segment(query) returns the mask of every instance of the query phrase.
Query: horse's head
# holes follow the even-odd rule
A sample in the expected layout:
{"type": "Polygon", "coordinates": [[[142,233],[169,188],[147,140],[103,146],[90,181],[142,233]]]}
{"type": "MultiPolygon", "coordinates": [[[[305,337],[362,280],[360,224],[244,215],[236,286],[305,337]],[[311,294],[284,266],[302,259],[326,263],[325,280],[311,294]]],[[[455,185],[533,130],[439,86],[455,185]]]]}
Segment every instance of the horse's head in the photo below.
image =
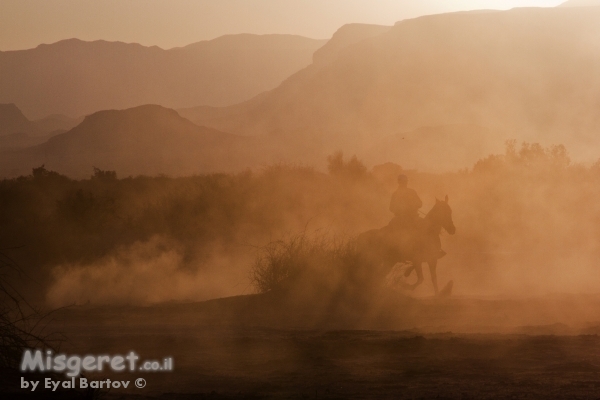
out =
{"type": "Polygon", "coordinates": [[[436,197],[436,203],[432,211],[432,215],[436,222],[440,224],[448,233],[452,235],[455,234],[456,229],[453,223],[452,216],[452,211],[448,203],[448,197],[446,194],[445,200],[438,200],[436,197]]]}

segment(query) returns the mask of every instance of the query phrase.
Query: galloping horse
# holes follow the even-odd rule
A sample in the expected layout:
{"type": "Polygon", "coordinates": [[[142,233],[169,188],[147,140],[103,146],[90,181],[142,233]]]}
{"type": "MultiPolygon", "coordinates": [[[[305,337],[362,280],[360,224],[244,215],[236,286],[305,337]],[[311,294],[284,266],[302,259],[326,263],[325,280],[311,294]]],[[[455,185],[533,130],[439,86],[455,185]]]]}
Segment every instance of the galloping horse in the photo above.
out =
{"type": "Polygon", "coordinates": [[[448,203],[448,195],[442,202],[436,198],[436,203],[423,219],[419,219],[414,229],[398,229],[390,224],[384,228],[371,230],[360,234],[357,239],[357,248],[365,263],[371,268],[373,283],[383,280],[397,262],[408,262],[412,264],[405,272],[406,277],[415,269],[417,276],[416,283],[407,287],[413,289],[423,282],[422,262],[428,262],[435,294],[439,294],[436,269],[438,259],[444,255],[441,246],[440,236],[442,228],[452,235],[456,232],[452,219],[452,211],[448,203]]]}

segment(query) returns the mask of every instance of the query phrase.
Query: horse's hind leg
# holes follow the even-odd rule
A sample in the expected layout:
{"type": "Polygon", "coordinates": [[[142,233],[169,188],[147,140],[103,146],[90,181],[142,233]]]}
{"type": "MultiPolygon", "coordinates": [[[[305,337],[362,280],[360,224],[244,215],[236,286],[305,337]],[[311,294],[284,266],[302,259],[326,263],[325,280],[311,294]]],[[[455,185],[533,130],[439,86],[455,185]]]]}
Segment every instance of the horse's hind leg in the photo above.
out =
{"type": "Polygon", "coordinates": [[[432,281],[436,297],[439,293],[437,278],[437,260],[430,260],[432,261],[428,261],[429,268],[432,281]]]}

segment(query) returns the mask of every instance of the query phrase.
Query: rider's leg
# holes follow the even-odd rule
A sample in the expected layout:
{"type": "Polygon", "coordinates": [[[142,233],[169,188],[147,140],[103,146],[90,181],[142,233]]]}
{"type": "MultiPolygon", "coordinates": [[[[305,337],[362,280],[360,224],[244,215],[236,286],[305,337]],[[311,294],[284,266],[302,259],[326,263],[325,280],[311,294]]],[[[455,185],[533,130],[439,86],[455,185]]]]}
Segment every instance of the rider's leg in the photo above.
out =
{"type": "Polygon", "coordinates": [[[435,295],[437,296],[439,292],[437,280],[437,260],[433,259],[435,260],[428,261],[429,268],[432,281],[434,287],[435,295]]]}

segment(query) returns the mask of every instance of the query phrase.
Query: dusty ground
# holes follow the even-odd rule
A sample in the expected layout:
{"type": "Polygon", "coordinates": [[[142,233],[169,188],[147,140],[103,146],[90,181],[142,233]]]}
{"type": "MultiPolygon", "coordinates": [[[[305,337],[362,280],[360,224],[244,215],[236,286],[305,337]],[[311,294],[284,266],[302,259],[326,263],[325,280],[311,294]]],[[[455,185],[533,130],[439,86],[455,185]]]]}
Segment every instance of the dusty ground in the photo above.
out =
{"type": "Polygon", "coordinates": [[[71,307],[56,313],[47,329],[61,330],[68,338],[61,349],[70,354],[122,354],[134,349],[144,359],[174,358],[175,372],[87,374],[90,379],[146,379],[147,387],[113,390],[102,395],[108,398],[151,397],[166,399],[206,398],[211,399],[245,398],[254,399],[379,399],[416,398],[481,399],[489,398],[558,399],[600,399],[600,338],[596,314],[600,308],[600,298],[591,296],[555,296],[551,298],[510,300],[494,299],[407,299],[391,295],[376,302],[379,306],[358,315],[338,307],[334,311],[291,306],[268,296],[247,296],[189,304],[173,304],[149,307],[71,307]]]}

